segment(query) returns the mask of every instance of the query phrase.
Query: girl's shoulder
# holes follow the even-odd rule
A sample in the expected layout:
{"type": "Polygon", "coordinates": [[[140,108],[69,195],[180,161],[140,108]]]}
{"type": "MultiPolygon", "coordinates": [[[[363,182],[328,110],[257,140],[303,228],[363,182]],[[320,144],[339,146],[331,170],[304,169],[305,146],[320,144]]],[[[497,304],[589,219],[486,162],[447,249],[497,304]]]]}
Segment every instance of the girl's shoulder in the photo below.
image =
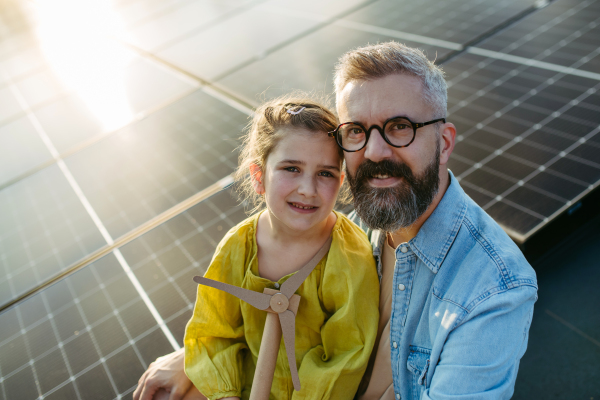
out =
{"type": "Polygon", "coordinates": [[[360,251],[368,253],[369,256],[372,256],[372,248],[369,239],[363,229],[353,222],[346,216],[340,212],[334,211],[337,217],[337,220],[332,232],[333,236],[333,242],[338,242],[336,245],[347,248],[355,248],[360,251]]]}
{"type": "Polygon", "coordinates": [[[337,273],[335,271],[341,268],[347,271],[358,270],[367,271],[376,273],[375,262],[373,257],[372,248],[368,238],[364,231],[343,214],[336,212],[338,219],[332,233],[333,239],[327,262],[327,268],[329,273],[337,273]]]}
{"type": "Polygon", "coordinates": [[[338,295],[343,296],[343,292],[353,288],[360,287],[368,292],[372,291],[379,295],[377,270],[370,242],[365,232],[347,217],[336,212],[338,219],[332,233],[333,239],[325,264],[321,272],[322,284],[328,287],[327,292],[331,295],[338,295]]]}
{"type": "Polygon", "coordinates": [[[251,216],[234,226],[226,233],[219,243],[215,251],[215,255],[219,254],[228,253],[235,251],[241,251],[246,252],[246,249],[253,249],[255,240],[256,224],[258,219],[259,213],[251,216]]]}
{"type": "Polygon", "coordinates": [[[237,286],[241,285],[245,274],[246,266],[255,253],[256,246],[254,237],[257,216],[255,215],[248,218],[231,228],[224,236],[218,245],[214,253],[206,272],[205,277],[232,284],[237,286]]]}

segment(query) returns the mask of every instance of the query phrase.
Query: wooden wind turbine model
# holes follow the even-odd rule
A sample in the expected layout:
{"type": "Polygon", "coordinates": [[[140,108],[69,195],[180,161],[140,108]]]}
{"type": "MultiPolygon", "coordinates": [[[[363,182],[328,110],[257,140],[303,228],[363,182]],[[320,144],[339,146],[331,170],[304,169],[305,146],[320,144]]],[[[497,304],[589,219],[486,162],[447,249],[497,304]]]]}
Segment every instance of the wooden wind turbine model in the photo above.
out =
{"type": "Polygon", "coordinates": [[[294,293],[310,274],[329,249],[332,241],[331,236],[313,258],[298,271],[282,284],[279,291],[273,289],[265,288],[263,293],[257,292],[198,276],[194,276],[194,281],[199,284],[212,287],[226,292],[233,295],[258,309],[267,311],[267,315],[250,396],[250,400],[268,400],[271,389],[278,352],[281,340],[282,332],[293,384],[296,391],[301,389],[296,363],[295,352],[295,319],[300,300],[300,296],[294,293]]]}

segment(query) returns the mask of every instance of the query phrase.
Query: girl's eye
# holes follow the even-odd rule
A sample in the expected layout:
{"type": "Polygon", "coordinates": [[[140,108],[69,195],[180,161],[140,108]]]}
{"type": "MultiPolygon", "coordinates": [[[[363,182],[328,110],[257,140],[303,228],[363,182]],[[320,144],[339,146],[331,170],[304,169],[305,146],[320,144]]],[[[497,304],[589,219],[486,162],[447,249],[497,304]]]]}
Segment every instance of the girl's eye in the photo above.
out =
{"type": "Polygon", "coordinates": [[[323,171],[319,173],[320,176],[331,177],[333,177],[333,174],[327,171],[323,171]]]}
{"type": "Polygon", "coordinates": [[[291,172],[297,172],[299,171],[297,167],[296,167],[290,166],[292,167],[285,167],[284,170],[291,172]]]}

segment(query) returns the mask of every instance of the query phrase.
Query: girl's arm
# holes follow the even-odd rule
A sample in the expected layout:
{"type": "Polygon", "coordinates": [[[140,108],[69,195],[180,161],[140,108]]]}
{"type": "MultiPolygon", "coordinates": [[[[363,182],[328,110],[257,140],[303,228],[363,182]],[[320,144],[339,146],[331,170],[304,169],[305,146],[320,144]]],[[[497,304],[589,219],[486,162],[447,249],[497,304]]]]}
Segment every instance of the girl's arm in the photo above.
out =
{"type": "Polygon", "coordinates": [[[321,329],[322,344],[311,349],[304,357],[299,369],[299,375],[302,387],[301,391],[293,393],[293,399],[329,398],[334,399],[353,399],[366,368],[376,338],[379,315],[379,283],[370,245],[362,232],[356,232],[352,229],[344,236],[343,243],[331,248],[325,269],[323,270],[319,296],[322,302],[322,306],[330,316],[321,329]]]}
{"type": "MultiPolygon", "coordinates": [[[[199,285],[193,316],[187,325],[184,339],[185,351],[185,372],[196,387],[210,400],[241,396],[245,380],[244,371],[242,367],[245,351],[247,347],[244,335],[243,322],[239,300],[228,293],[209,287],[199,285]]],[[[244,273],[245,247],[242,234],[237,236],[237,232],[230,232],[221,242],[204,277],[241,287],[244,273]]]]}

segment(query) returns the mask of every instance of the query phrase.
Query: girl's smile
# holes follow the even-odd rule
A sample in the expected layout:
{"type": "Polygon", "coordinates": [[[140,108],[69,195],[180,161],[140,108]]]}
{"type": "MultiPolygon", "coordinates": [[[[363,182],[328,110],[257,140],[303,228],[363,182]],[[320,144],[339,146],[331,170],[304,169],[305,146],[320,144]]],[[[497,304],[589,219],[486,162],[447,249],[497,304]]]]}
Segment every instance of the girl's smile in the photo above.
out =
{"type": "Polygon", "coordinates": [[[290,202],[292,203],[288,203],[293,210],[302,213],[307,213],[316,212],[316,211],[318,207],[298,202],[290,202]]]}

